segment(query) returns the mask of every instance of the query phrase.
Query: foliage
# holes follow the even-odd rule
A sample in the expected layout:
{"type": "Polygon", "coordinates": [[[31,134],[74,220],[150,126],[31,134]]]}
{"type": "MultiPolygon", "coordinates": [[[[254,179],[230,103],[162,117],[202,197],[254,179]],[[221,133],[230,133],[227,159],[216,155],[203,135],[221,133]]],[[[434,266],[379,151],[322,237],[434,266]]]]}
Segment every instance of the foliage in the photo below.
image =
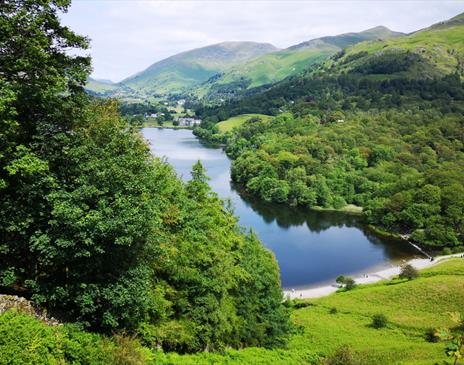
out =
{"type": "Polygon", "coordinates": [[[357,284],[356,283],[354,279],[350,277],[346,277],[342,275],[341,275],[336,278],[336,283],[343,285],[346,290],[351,290],[355,288],[357,284]]]}
{"type": "Polygon", "coordinates": [[[428,328],[425,334],[425,339],[429,342],[435,343],[440,341],[440,333],[441,333],[440,329],[434,328],[428,328]]]}
{"type": "MultiPolygon", "coordinates": [[[[90,70],[88,58],[69,55],[68,48],[86,48],[87,41],[59,23],[59,12],[68,10],[69,1],[48,0],[39,2],[4,1],[0,10],[1,43],[0,76],[0,289],[4,292],[18,293],[47,308],[62,320],[76,322],[84,328],[106,333],[122,330],[136,336],[148,347],[182,352],[209,351],[248,346],[283,346],[290,328],[287,310],[283,307],[278,267],[273,256],[254,235],[238,227],[237,220],[209,188],[203,167],[197,163],[192,172],[192,179],[187,185],[180,181],[171,167],[163,161],[153,158],[146,142],[118,113],[118,104],[114,101],[91,100],[82,89],[90,70]]],[[[137,364],[137,351],[128,344],[118,357],[132,359],[137,364]]]]}
{"type": "MultiPolygon", "coordinates": [[[[366,220],[387,230],[411,234],[411,239],[424,245],[442,247],[458,247],[463,245],[463,223],[464,193],[462,169],[464,158],[461,139],[464,92],[462,84],[457,77],[451,76],[440,81],[420,82],[398,80],[386,82],[364,81],[354,78],[339,78],[334,86],[330,80],[310,79],[305,87],[309,87],[313,96],[309,100],[295,103],[291,113],[283,113],[270,122],[246,123],[230,134],[222,137],[227,152],[234,160],[232,167],[232,178],[250,192],[265,200],[309,207],[321,207],[339,209],[350,203],[363,207],[366,220]],[[348,99],[351,105],[357,105],[357,111],[334,112],[330,110],[341,108],[348,99]],[[418,95],[425,90],[435,97],[431,102],[418,95]],[[402,106],[395,108],[388,104],[398,97],[402,106]],[[369,103],[369,111],[361,111],[360,102],[369,103]],[[331,90],[327,99],[327,90],[331,90]]],[[[215,138],[214,132],[208,135],[215,138]]]]}
{"type": "Polygon", "coordinates": [[[354,365],[357,363],[350,347],[346,346],[343,346],[338,349],[331,355],[325,360],[325,364],[328,365],[354,365]]]}
{"type": "Polygon", "coordinates": [[[387,317],[383,314],[375,314],[372,318],[372,327],[376,329],[378,329],[383,328],[387,326],[388,321],[387,317]]]}
{"type": "Polygon", "coordinates": [[[350,290],[354,289],[357,285],[354,279],[349,277],[347,277],[344,282],[345,288],[346,290],[350,290]]]}
{"type": "Polygon", "coordinates": [[[50,327],[39,321],[11,310],[0,316],[0,364],[19,364],[42,365],[47,364],[120,364],[135,365],[144,364],[148,361],[147,351],[142,349],[137,342],[128,338],[123,342],[103,337],[99,335],[84,332],[77,327],[70,325],[54,327],[50,327]]]}
{"type": "Polygon", "coordinates": [[[323,363],[323,358],[330,358],[341,346],[348,346],[352,355],[359,365],[373,365],[401,363],[415,365],[424,365],[432,363],[442,363],[445,357],[443,343],[429,343],[424,338],[424,333],[429,327],[440,328],[456,326],[447,312],[461,310],[464,302],[464,284],[462,278],[464,271],[464,259],[455,259],[422,271],[418,280],[406,281],[383,282],[360,286],[357,290],[334,294],[320,299],[304,300],[311,305],[293,311],[292,316],[293,322],[300,328],[291,338],[286,348],[272,350],[253,348],[238,350],[227,350],[222,354],[201,353],[189,355],[167,354],[156,354],[154,364],[192,364],[207,365],[212,363],[223,364],[276,364],[283,365],[323,363]],[[374,330],[370,327],[372,316],[377,313],[383,313],[388,316],[389,323],[386,328],[374,330]],[[339,310],[337,315],[330,314],[331,307],[335,307],[339,310]]]}
{"type": "Polygon", "coordinates": [[[418,270],[413,267],[412,265],[408,264],[401,266],[401,270],[399,276],[400,278],[405,279],[411,280],[416,278],[420,275],[419,274],[418,270]]]}

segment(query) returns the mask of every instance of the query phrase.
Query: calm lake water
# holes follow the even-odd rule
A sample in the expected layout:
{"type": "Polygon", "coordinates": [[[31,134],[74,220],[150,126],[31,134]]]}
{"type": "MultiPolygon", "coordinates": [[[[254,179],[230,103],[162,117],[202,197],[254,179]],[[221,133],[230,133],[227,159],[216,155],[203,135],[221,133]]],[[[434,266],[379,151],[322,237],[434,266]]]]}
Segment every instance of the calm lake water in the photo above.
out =
{"type": "Polygon", "coordinates": [[[251,227],[266,246],[274,252],[280,266],[282,286],[286,288],[312,287],[331,282],[340,274],[353,275],[372,272],[387,267],[404,259],[409,259],[417,254],[412,247],[401,241],[379,237],[371,233],[361,223],[359,217],[335,212],[322,212],[303,209],[287,208],[280,205],[264,203],[239,192],[230,180],[230,161],[222,149],[205,146],[188,130],[145,128],[142,133],[150,143],[153,153],[160,157],[165,156],[183,180],[189,180],[191,167],[197,160],[201,160],[207,171],[212,189],[223,199],[230,199],[242,226],[251,227]]]}

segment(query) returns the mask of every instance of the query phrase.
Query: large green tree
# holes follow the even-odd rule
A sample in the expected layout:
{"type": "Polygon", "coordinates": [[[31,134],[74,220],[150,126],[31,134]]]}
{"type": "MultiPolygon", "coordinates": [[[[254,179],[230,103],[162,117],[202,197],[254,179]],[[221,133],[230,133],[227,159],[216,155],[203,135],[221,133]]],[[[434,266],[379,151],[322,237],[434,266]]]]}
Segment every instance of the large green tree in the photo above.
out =
{"type": "Polygon", "coordinates": [[[3,1],[0,10],[0,144],[0,290],[27,296],[49,309],[63,320],[77,321],[88,328],[106,332],[122,329],[136,333],[147,346],[181,351],[218,350],[228,346],[241,347],[247,345],[275,346],[283,344],[288,330],[288,315],[283,307],[278,268],[274,258],[253,235],[245,233],[237,225],[237,220],[224,206],[223,202],[210,191],[204,169],[199,162],[192,170],[192,179],[187,185],[180,181],[170,166],[151,156],[150,149],[140,135],[119,117],[117,102],[93,100],[84,93],[82,86],[89,74],[89,59],[68,55],[69,48],[85,48],[88,41],[60,25],[58,15],[69,7],[69,1],[44,0],[40,1],[3,1]]]}

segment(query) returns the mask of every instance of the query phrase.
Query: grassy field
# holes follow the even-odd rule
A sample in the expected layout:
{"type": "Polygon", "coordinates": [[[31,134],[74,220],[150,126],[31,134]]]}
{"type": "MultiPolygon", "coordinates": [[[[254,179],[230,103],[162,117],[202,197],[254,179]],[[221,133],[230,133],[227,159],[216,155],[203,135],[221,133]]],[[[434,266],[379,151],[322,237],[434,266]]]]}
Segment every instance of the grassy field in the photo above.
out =
{"type": "Polygon", "coordinates": [[[323,298],[304,301],[308,306],[294,311],[292,317],[297,327],[296,333],[292,337],[287,349],[279,350],[269,350],[252,348],[236,351],[227,351],[224,355],[210,354],[202,354],[181,356],[176,354],[159,354],[155,356],[154,364],[312,364],[319,357],[330,355],[343,345],[348,345],[363,364],[403,364],[420,365],[442,363],[446,359],[443,342],[433,343],[427,342],[424,337],[427,328],[444,327],[454,327],[450,314],[464,309],[464,259],[455,259],[440,264],[422,272],[420,278],[410,281],[396,280],[361,286],[349,292],[339,293],[323,298]],[[382,329],[371,328],[372,315],[383,313],[388,319],[388,326],[382,329]],[[337,309],[337,314],[331,314],[332,307],[337,309]]]}
{"type": "Polygon", "coordinates": [[[230,131],[234,128],[241,126],[244,122],[251,118],[256,117],[263,119],[265,121],[269,120],[273,117],[268,115],[260,114],[244,114],[233,117],[232,117],[224,121],[218,123],[217,125],[219,129],[220,133],[224,133],[230,131]]]}

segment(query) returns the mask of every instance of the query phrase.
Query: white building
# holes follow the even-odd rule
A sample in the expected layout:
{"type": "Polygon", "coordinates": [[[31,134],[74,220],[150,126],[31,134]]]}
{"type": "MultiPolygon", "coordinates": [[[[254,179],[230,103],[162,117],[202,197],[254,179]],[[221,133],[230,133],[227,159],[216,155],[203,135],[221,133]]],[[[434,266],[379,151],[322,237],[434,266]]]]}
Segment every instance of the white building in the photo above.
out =
{"type": "Polygon", "coordinates": [[[197,119],[189,117],[181,117],[176,119],[178,121],[180,126],[195,126],[200,125],[201,121],[200,119],[197,119]]]}

